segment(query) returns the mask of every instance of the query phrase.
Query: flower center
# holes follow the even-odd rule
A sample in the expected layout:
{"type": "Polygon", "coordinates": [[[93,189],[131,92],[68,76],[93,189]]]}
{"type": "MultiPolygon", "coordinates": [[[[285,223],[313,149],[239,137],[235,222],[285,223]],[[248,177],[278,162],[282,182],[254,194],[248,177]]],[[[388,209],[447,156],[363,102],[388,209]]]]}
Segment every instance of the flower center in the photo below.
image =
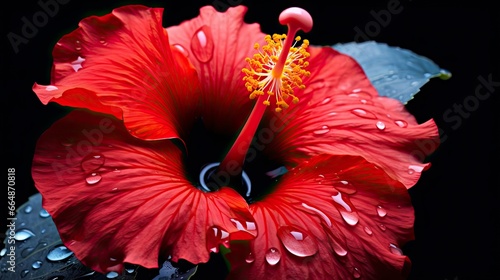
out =
{"type": "Polygon", "coordinates": [[[247,90],[251,92],[250,99],[265,95],[267,92],[267,97],[262,102],[264,105],[269,106],[271,97],[274,96],[276,101],[276,106],[275,111],[279,112],[289,107],[287,100],[291,100],[295,105],[300,100],[293,93],[294,88],[304,89],[301,76],[309,76],[310,73],[304,69],[309,64],[305,59],[310,56],[306,49],[310,43],[305,39],[299,48],[295,47],[296,43],[301,40],[300,36],[295,37],[295,43],[284,52],[283,46],[292,40],[286,40],[287,36],[284,34],[281,35],[275,34],[273,36],[267,35],[265,38],[267,45],[263,46],[261,52],[259,49],[259,43],[254,44],[254,48],[260,51],[252,57],[254,58],[246,58],[250,68],[244,68],[243,71],[246,75],[243,79],[246,83],[247,90]]]}
{"type": "Polygon", "coordinates": [[[304,89],[301,76],[308,76],[309,72],[303,69],[309,65],[305,59],[310,56],[306,50],[309,44],[308,40],[304,40],[300,47],[296,47],[297,42],[300,41],[300,37],[294,37],[299,30],[310,32],[313,23],[310,14],[301,8],[288,8],[281,13],[279,19],[280,23],[288,27],[288,35],[274,35],[265,37],[267,44],[261,48],[257,43],[254,47],[258,52],[251,58],[247,58],[248,68],[243,68],[245,85],[250,94],[249,98],[257,100],[251,113],[233,145],[212,176],[230,178],[229,185],[237,189],[241,189],[242,175],[243,166],[247,152],[257,129],[266,109],[270,105],[273,95],[276,103],[275,111],[279,112],[289,107],[289,99],[292,103],[296,103],[300,100],[294,95],[294,88],[304,89]]]}

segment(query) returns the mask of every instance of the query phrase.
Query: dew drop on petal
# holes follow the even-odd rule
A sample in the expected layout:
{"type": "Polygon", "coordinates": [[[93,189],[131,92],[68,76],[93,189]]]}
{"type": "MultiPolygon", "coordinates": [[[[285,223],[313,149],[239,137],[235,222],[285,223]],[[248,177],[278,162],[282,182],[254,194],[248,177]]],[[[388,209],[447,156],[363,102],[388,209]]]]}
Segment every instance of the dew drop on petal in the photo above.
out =
{"type": "Polygon", "coordinates": [[[187,57],[189,57],[189,53],[182,45],[178,44],[173,44],[174,47],[178,50],[184,55],[187,57]]]}
{"type": "Polygon", "coordinates": [[[376,119],[376,116],[372,113],[363,109],[353,109],[351,112],[355,115],[363,118],[372,119],[376,119]]]}
{"type": "Polygon", "coordinates": [[[330,130],[328,126],[324,125],[321,128],[314,131],[313,132],[314,135],[323,135],[329,132],[330,130]]]}
{"type": "Polygon", "coordinates": [[[417,86],[419,83],[417,81],[413,81],[413,83],[412,81],[410,85],[413,86],[417,86]]]}
{"type": "Polygon", "coordinates": [[[45,209],[41,209],[39,212],[39,216],[43,218],[51,217],[50,216],[50,215],[45,209]]]}
{"type": "Polygon", "coordinates": [[[72,255],[73,255],[73,252],[69,250],[66,246],[58,246],[49,251],[49,252],[46,257],[49,261],[61,261],[66,259],[72,255]]]}
{"type": "Polygon", "coordinates": [[[92,185],[96,184],[101,181],[102,177],[97,173],[91,173],[86,179],[87,184],[92,185]]]}
{"type": "Polygon", "coordinates": [[[355,279],[359,279],[361,276],[360,272],[358,268],[354,268],[353,272],[353,276],[355,279]]]}
{"type": "Polygon", "coordinates": [[[92,154],[88,155],[83,159],[81,163],[81,167],[84,172],[89,172],[94,171],[98,169],[103,166],[105,162],[105,158],[104,155],[100,154],[92,154]]]}
{"type": "Polygon", "coordinates": [[[214,50],[214,44],[211,32],[210,27],[204,25],[198,29],[194,34],[191,40],[191,51],[198,61],[205,63],[209,62],[212,59],[214,50]]]}
{"type": "Polygon", "coordinates": [[[353,212],[349,212],[341,210],[339,210],[340,213],[342,217],[346,223],[352,226],[356,225],[359,221],[359,217],[358,217],[357,213],[353,212]]]}
{"type": "Polygon", "coordinates": [[[255,261],[255,257],[253,253],[251,251],[247,256],[245,260],[247,263],[253,263],[255,261]]]}
{"type": "Polygon", "coordinates": [[[75,72],[78,72],[82,67],[83,69],[82,64],[85,60],[85,58],[82,58],[81,56],[77,56],[79,57],[75,60],[71,62],[71,66],[75,72]]]}
{"type": "Polygon", "coordinates": [[[34,269],[39,269],[41,267],[42,263],[41,261],[36,261],[30,266],[34,269]]]}
{"type": "Polygon", "coordinates": [[[373,233],[371,229],[371,227],[370,229],[367,225],[366,227],[365,225],[364,230],[367,234],[371,236],[373,233]]]}
{"type": "Polygon", "coordinates": [[[396,125],[402,128],[406,128],[408,125],[408,123],[406,121],[402,120],[396,120],[394,121],[396,125]]]}
{"type": "Polygon", "coordinates": [[[272,265],[276,265],[280,260],[281,258],[281,254],[277,248],[271,247],[267,252],[265,256],[265,258],[268,264],[272,265]]]}
{"type": "Polygon", "coordinates": [[[323,105],[328,104],[331,100],[332,99],[328,97],[324,99],[321,103],[321,105],[323,105]]]}
{"type": "Polygon", "coordinates": [[[21,229],[15,233],[14,238],[17,241],[24,241],[36,235],[31,231],[27,229],[21,229]]]}
{"type": "Polygon", "coordinates": [[[29,205],[24,208],[24,213],[28,214],[32,212],[33,209],[32,206],[29,205]]]}
{"type": "Polygon", "coordinates": [[[408,174],[410,174],[410,175],[414,173],[414,172],[418,172],[418,173],[422,172],[424,168],[423,166],[415,165],[410,165],[408,168],[408,174]]]}
{"type": "Polygon", "coordinates": [[[386,127],[385,123],[381,121],[377,121],[376,123],[376,127],[380,130],[384,130],[386,127]]]}
{"type": "Polygon", "coordinates": [[[326,224],[330,227],[332,226],[331,220],[330,219],[325,213],[318,209],[310,206],[305,203],[302,203],[302,206],[307,209],[314,212],[320,217],[321,217],[326,224]]]}
{"type": "Polygon", "coordinates": [[[111,279],[117,278],[119,275],[117,272],[111,271],[113,272],[109,272],[106,274],[106,278],[111,279]]]}
{"type": "Polygon", "coordinates": [[[288,251],[296,256],[303,257],[311,256],[317,253],[318,249],[318,245],[316,241],[313,236],[308,233],[304,230],[294,226],[287,225],[279,228],[277,232],[278,237],[284,246],[288,251]]]}
{"type": "Polygon", "coordinates": [[[46,91],[51,91],[58,90],[58,88],[56,86],[50,85],[45,87],[46,91]]]}
{"type": "Polygon", "coordinates": [[[381,206],[379,205],[376,210],[377,210],[377,214],[381,217],[385,217],[387,214],[386,210],[381,206]]]}
{"type": "Polygon", "coordinates": [[[386,230],[386,226],[384,224],[380,224],[378,225],[381,230],[384,231],[386,230]]]}
{"type": "Polygon", "coordinates": [[[401,249],[395,245],[391,243],[389,246],[390,251],[394,254],[399,255],[403,255],[403,253],[401,249]]]}
{"type": "Polygon", "coordinates": [[[334,250],[337,255],[342,257],[347,255],[347,253],[348,253],[346,249],[341,246],[341,245],[336,242],[332,242],[332,246],[334,250]]]}
{"type": "Polygon", "coordinates": [[[217,226],[213,226],[208,229],[207,234],[207,245],[206,243],[207,249],[211,252],[218,253],[219,249],[219,245],[222,244],[226,246],[229,241],[229,233],[225,230],[217,226]]]}

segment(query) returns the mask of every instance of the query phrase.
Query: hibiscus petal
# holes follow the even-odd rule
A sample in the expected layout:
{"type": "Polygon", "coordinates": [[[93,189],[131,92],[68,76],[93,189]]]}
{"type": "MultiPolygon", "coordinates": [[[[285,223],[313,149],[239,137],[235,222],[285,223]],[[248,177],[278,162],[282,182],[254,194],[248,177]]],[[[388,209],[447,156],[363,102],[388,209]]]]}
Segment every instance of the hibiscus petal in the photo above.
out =
{"type": "Polygon", "coordinates": [[[202,96],[203,104],[218,104],[218,106],[204,106],[202,110],[205,124],[213,131],[227,132],[231,133],[240,129],[242,125],[248,116],[253,104],[249,98],[249,94],[242,80],[243,75],[241,71],[247,65],[245,58],[250,57],[256,52],[253,47],[256,42],[263,43],[265,34],[261,33],[258,24],[245,24],[243,18],[247,10],[244,6],[231,7],[224,13],[217,12],[211,5],[200,8],[200,15],[192,20],[186,21],[179,25],[167,28],[171,44],[185,53],[196,68],[200,78],[203,92],[202,96]]]}
{"type": "Polygon", "coordinates": [[[432,119],[420,125],[399,101],[378,95],[361,68],[353,59],[330,48],[310,47],[310,78],[304,79],[304,84],[308,87],[303,91],[298,91],[297,96],[302,99],[297,105],[292,107],[283,114],[274,114],[267,119],[273,128],[280,128],[275,138],[268,148],[273,155],[293,164],[297,164],[304,157],[323,153],[332,154],[359,155],[380,166],[392,177],[400,181],[409,188],[417,182],[423,170],[428,167],[428,163],[423,164],[424,159],[437,148],[439,142],[437,126],[432,119]]]}
{"type": "Polygon", "coordinates": [[[64,243],[86,265],[100,272],[120,270],[124,262],[136,264],[149,268],[158,267],[158,257],[166,259],[170,254],[174,262],[183,259],[193,263],[208,262],[210,252],[220,244],[225,245],[232,239],[247,239],[255,237],[255,230],[249,227],[241,228],[235,221],[253,222],[244,199],[231,188],[223,188],[218,192],[204,193],[197,189],[186,178],[181,150],[169,140],[145,141],[132,137],[118,120],[107,115],[78,111],[73,111],[46,131],[39,140],[34,158],[32,173],[35,184],[43,197],[43,206],[52,216],[64,243]]]}
{"type": "Polygon", "coordinates": [[[89,109],[98,112],[109,114],[124,120],[126,126],[134,136],[144,139],[159,139],[176,138],[184,135],[197,114],[199,84],[196,72],[187,59],[177,50],[170,47],[167,34],[161,24],[163,10],[158,8],[149,8],[141,6],[125,6],[114,10],[111,14],[99,17],[93,16],[81,21],[78,29],[64,36],[56,45],[53,51],[54,62],[51,85],[46,86],[35,84],[33,89],[43,103],[56,102],[62,105],[89,109]]]}
{"type": "Polygon", "coordinates": [[[276,190],[262,201],[250,205],[260,235],[246,246],[233,246],[228,258],[232,263],[231,279],[403,279],[409,271],[410,261],[401,251],[400,246],[414,237],[413,232],[414,213],[407,189],[399,182],[392,179],[381,169],[357,156],[337,156],[321,155],[301,164],[284,175],[276,190]]]}

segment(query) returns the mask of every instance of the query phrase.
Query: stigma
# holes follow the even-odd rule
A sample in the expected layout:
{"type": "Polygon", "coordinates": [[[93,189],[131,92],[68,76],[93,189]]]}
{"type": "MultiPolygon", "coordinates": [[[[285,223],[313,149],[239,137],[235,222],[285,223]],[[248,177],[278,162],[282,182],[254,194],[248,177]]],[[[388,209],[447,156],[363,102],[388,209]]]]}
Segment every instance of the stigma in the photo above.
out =
{"type": "Polygon", "coordinates": [[[254,99],[256,98],[266,106],[270,106],[272,102],[275,103],[275,111],[279,112],[289,107],[290,102],[295,104],[299,102],[299,98],[294,93],[294,89],[304,89],[303,78],[309,76],[310,72],[305,69],[309,64],[307,59],[310,55],[307,51],[309,44],[309,40],[301,40],[300,36],[293,37],[299,29],[308,32],[312,27],[312,19],[308,12],[299,8],[289,8],[282,12],[279,19],[281,24],[287,24],[288,28],[288,34],[277,34],[265,36],[266,45],[261,47],[257,42],[253,48],[258,52],[250,58],[245,58],[249,68],[243,68],[245,86],[250,93],[249,98],[254,99]]]}

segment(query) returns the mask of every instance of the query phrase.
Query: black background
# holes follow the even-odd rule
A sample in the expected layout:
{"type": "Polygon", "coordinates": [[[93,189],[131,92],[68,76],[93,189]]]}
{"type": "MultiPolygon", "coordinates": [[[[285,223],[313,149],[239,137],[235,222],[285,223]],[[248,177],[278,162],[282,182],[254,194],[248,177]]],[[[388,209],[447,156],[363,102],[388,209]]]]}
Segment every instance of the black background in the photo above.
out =
{"type": "MultiPolygon", "coordinates": [[[[416,213],[415,231],[416,239],[403,248],[414,264],[410,279],[495,279],[500,277],[498,211],[500,202],[498,174],[500,170],[494,160],[499,150],[499,109],[500,77],[499,73],[500,57],[500,12],[490,4],[478,2],[449,4],[411,0],[400,0],[401,13],[393,14],[384,26],[376,22],[376,13],[387,8],[389,1],[367,2],[358,1],[325,3],[309,1],[273,1],[271,5],[265,1],[234,0],[228,1],[222,0],[218,3],[240,3],[249,7],[246,22],[258,22],[265,33],[284,32],[276,18],[285,7],[296,6],[306,8],[314,18],[314,28],[306,37],[315,45],[332,45],[336,43],[355,41],[355,26],[363,30],[368,26],[380,26],[368,33],[369,39],[408,49],[429,58],[454,74],[450,80],[432,79],[406,107],[422,122],[434,118],[441,130],[442,145],[428,160],[432,162],[432,167],[424,173],[419,183],[410,190],[416,213]],[[475,96],[480,77],[489,78],[498,83],[489,90],[481,89],[482,94],[491,93],[488,98],[479,101],[475,96]],[[465,106],[463,114],[452,112],[456,106],[465,106]]],[[[197,16],[199,7],[212,4],[213,1],[92,1],[66,0],[67,4],[59,4],[59,11],[15,52],[6,34],[12,32],[22,36],[23,16],[31,21],[35,13],[42,10],[36,1],[23,1],[3,2],[2,13],[1,87],[2,125],[1,147],[5,174],[8,168],[16,168],[16,202],[20,205],[36,192],[30,174],[31,162],[36,141],[42,132],[67,111],[56,105],[43,106],[31,90],[33,83],[48,84],[51,65],[51,50],[61,36],[74,30],[81,19],[91,15],[102,15],[123,4],[139,4],[165,8],[164,26],[174,25],[197,16]]],[[[6,186],[1,199],[3,209],[6,201],[6,186]]],[[[3,240],[5,217],[0,223],[3,240]]],[[[7,210],[1,209],[3,218],[7,210]]]]}

